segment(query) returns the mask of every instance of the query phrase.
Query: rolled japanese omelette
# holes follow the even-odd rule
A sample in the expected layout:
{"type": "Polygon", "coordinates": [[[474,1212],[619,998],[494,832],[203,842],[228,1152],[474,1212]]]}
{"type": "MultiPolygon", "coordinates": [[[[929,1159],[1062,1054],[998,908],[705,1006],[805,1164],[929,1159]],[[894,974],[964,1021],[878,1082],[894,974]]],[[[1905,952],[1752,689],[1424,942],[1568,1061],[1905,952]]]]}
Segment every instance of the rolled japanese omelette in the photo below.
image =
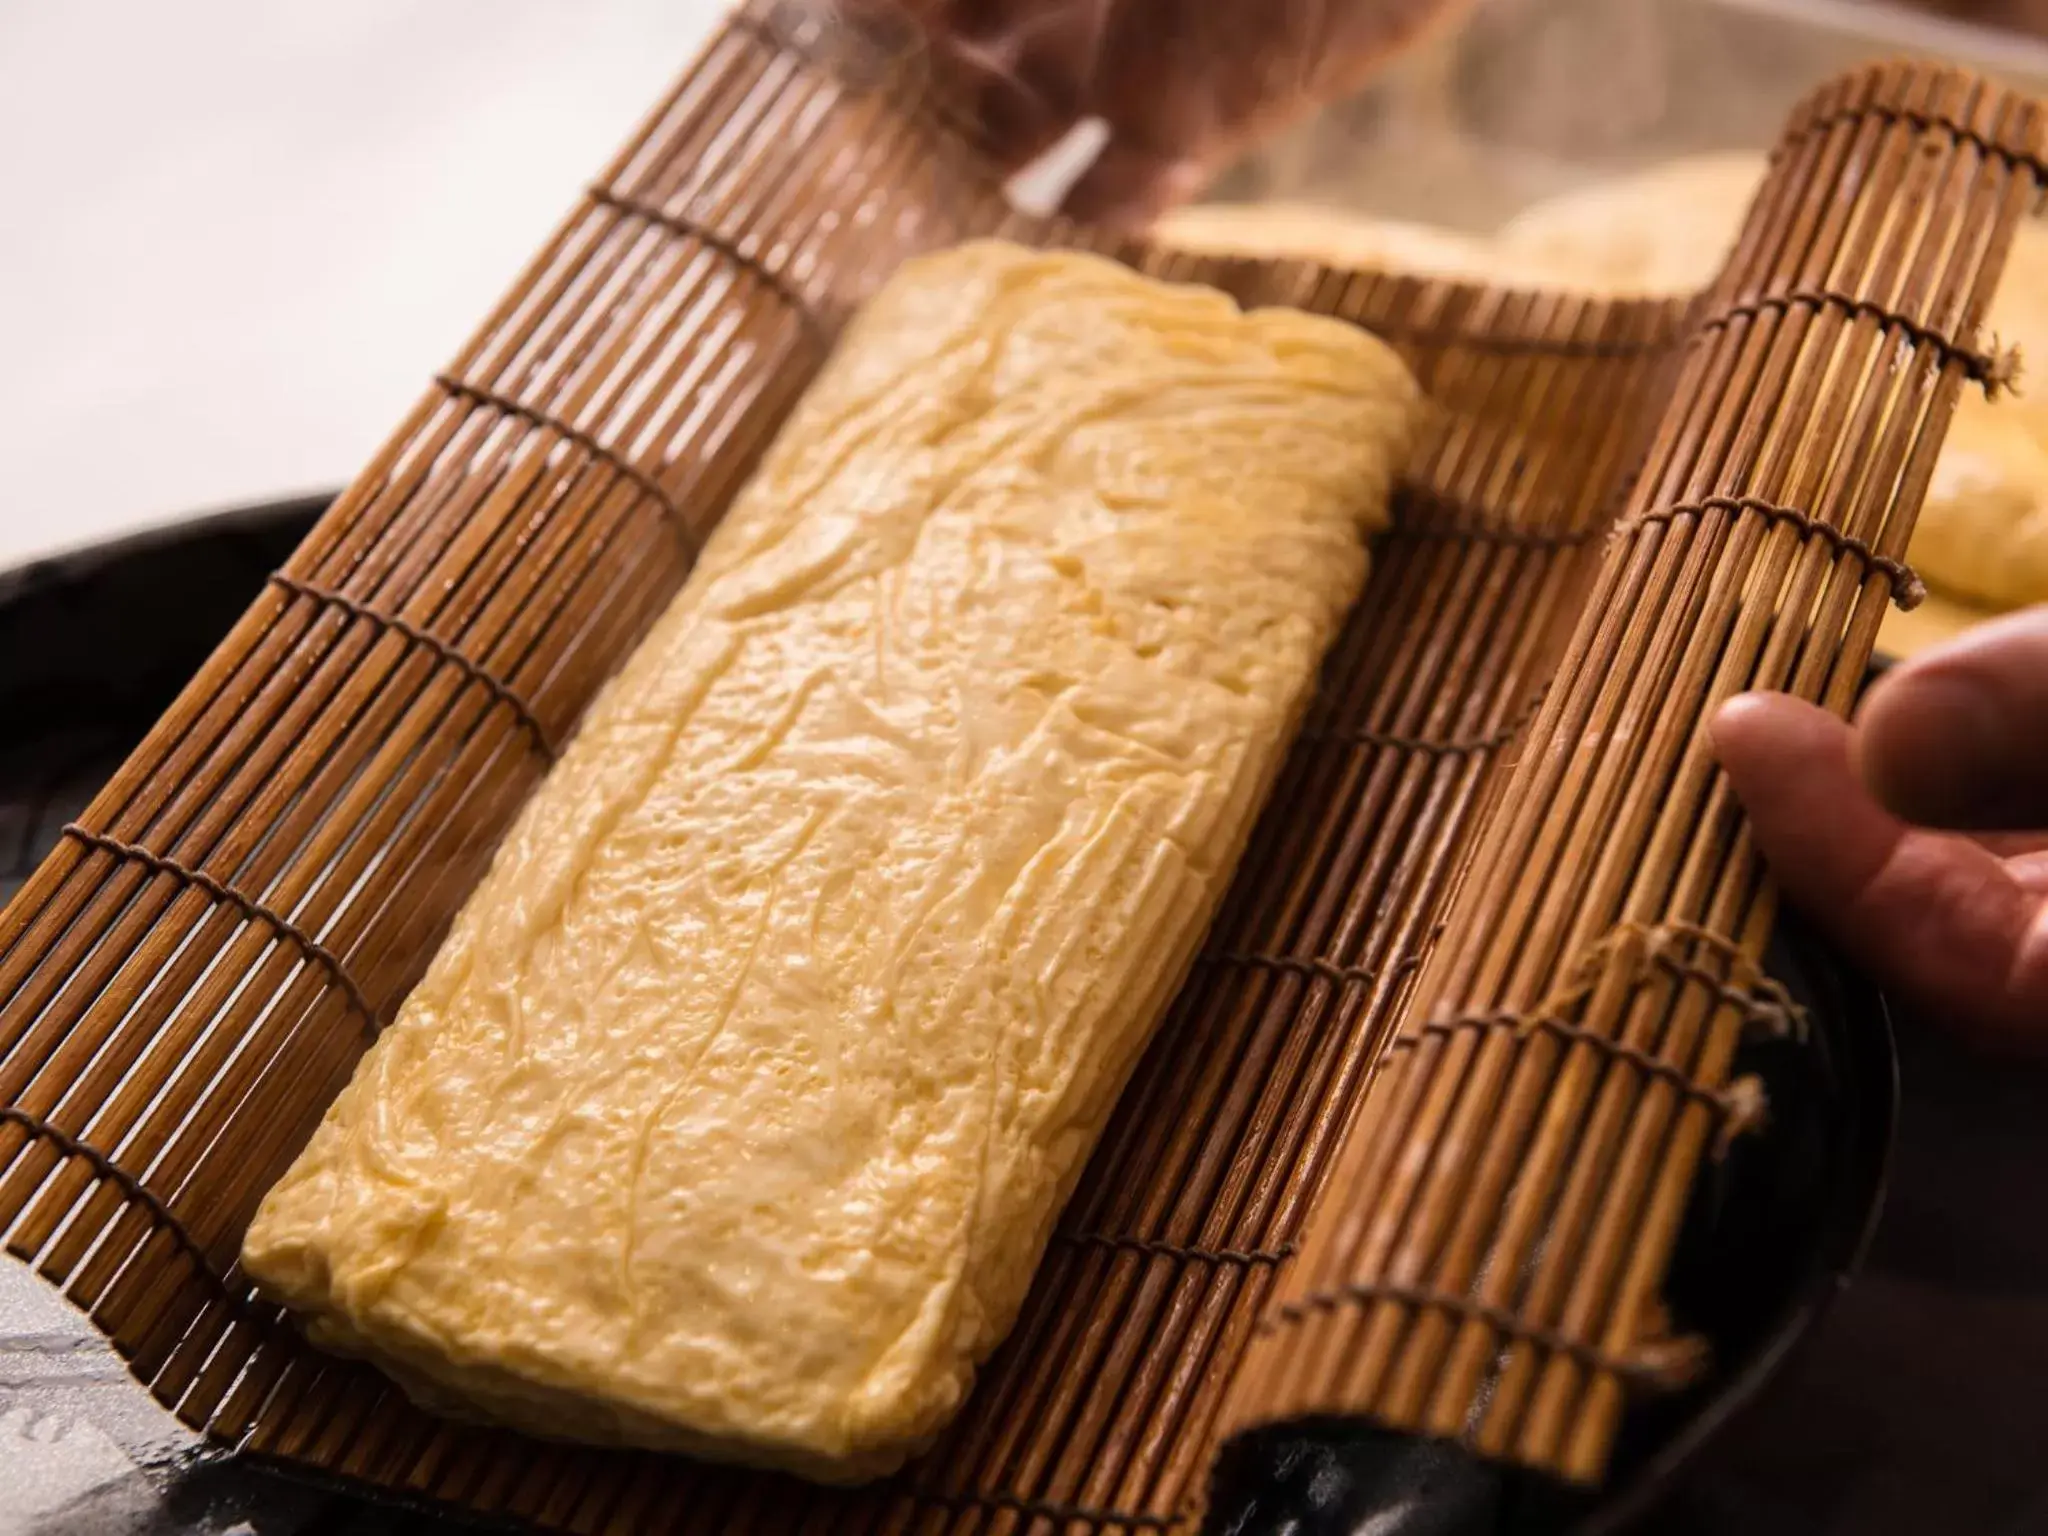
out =
{"type": "Polygon", "coordinates": [[[1350,604],[1418,414],[1418,388],[1390,349],[1351,325],[1153,281],[1099,258],[978,243],[910,263],[856,318],[663,616],[592,706],[577,736],[523,811],[425,976],[257,1213],[243,1247],[245,1269],[325,1346],[370,1357],[425,1403],[549,1436],[690,1452],[848,1482],[888,1472],[937,1434],[1016,1315],[1056,1219],[1132,1065],[1190,962],[1350,604]]]}

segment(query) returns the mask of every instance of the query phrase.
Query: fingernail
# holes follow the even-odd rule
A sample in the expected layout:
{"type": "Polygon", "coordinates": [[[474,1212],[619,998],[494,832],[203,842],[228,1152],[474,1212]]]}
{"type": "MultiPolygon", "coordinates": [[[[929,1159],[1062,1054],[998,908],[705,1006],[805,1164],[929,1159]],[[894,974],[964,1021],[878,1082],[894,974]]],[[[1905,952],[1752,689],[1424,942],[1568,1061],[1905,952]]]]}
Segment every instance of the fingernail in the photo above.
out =
{"type": "Polygon", "coordinates": [[[1762,703],[1762,695],[1750,692],[1734,694],[1725,700],[1717,707],[1712,716],[1713,722],[1738,720],[1753,712],[1762,703]]]}
{"type": "Polygon", "coordinates": [[[1766,707],[1765,696],[1755,693],[1741,693],[1726,699],[1708,719],[1708,734],[1710,743],[1718,753],[1745,730],[1752,719],[1766,707]]]}

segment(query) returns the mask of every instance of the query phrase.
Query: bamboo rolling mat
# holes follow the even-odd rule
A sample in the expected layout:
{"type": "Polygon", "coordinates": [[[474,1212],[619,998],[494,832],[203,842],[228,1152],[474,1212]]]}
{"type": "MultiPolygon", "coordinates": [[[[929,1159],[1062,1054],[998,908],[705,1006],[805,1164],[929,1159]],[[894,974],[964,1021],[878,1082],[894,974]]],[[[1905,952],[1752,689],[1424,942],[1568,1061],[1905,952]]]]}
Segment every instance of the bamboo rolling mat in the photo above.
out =
{"type": "Polygon", "coordinates": [[[1820,91],[1791,124],[1724,279],[1694,304],[1605,302],[1099,242],[1142,269],[1359,320],[1401,348],[1436,404],[1369,584],[1205,951],[1129,1087],[1049,1251],[1024,1314],[941,1445],[894,1480],[852,1493],[660,1457],[549,1445],[428,1417],[371,1371],[309,1350],[234,1266],[249,1216],[424,966],[509,820],[592,695],[668,597],[851,307],[906,255],[979,233],[1090,244],[1091,232],[1016,217],[922,87],[767,4],[736,14],[0,917],[0,1233],[111,1336],[141,1380],[189,1422],[255,1453],[554,1528],[625,1532],[1193,1530],[1212,1453],[1231,1431],[1298,1414],[1360,1414],[1578,1480],[1599,1476],[1627,1390],[1658,1391],[1708,1363],[1656,1303],[1677,1222],[1701,1160],[1765,1109],[1730,1067],[1744,1031],[1799,1028],[1759,964],[1772,899],[1698,729],[1714,700],[1757,682],[1847,706],[1887,599],[1915,588],[1899,560],[1958,390],[2003,383],[2011,366],[1977,330],[2016,224],[2047,179],[2042,108],[1945,69],[1883,66],[1820,91]]]}

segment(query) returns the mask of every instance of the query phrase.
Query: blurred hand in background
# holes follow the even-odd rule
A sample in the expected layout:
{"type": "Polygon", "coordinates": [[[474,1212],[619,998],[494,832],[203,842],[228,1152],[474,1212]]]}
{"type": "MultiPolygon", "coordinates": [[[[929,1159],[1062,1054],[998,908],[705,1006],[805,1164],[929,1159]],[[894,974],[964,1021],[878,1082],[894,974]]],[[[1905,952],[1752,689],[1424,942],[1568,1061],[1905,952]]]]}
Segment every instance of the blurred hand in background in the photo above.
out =
{"type": "Polygon", "coordinates": [[[1920,8],[1979,25],[2002,27],[2038,35],[2048,35],[2048,0],[1913,0],[1920,8]]]}
{"type": "Polygon", "coordinates": [[[1100,117],[1110,130],[1106,148],[1070,192],[1064,210],[1081,217],[1134,222],[1193,195],[1245,145],[1360,87],[1392,57],[1465,14],[1473,0],[841,0],[855,20],[898,20],[907,10],[945,71],[963,83],[992,151],[1008,171],[1032,161],[1085,118],[1100,117]]]}

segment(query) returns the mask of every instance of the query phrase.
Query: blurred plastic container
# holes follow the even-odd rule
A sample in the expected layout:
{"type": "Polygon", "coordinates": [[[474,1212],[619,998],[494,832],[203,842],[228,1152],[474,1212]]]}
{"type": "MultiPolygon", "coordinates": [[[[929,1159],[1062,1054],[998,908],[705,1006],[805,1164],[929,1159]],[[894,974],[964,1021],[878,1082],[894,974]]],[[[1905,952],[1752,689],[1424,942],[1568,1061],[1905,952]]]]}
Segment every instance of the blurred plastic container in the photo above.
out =
{"type": "Polygon", "coordinates": [[[2048,44],[1866,0],[1479,0],[1466,23],[1402,62],[1371,89],[1324,112],[1223,175],[1207,196],[1217,202],[1285,200],[1350,207],[1389,217],[1477,230],[1490,229],[1526,205],[1552,194],[1682,155],[1767,148],[1798,101],[1825,78],[1874,59],[1911,55],[1947,59],[2048,97],[2048,44]]]}

